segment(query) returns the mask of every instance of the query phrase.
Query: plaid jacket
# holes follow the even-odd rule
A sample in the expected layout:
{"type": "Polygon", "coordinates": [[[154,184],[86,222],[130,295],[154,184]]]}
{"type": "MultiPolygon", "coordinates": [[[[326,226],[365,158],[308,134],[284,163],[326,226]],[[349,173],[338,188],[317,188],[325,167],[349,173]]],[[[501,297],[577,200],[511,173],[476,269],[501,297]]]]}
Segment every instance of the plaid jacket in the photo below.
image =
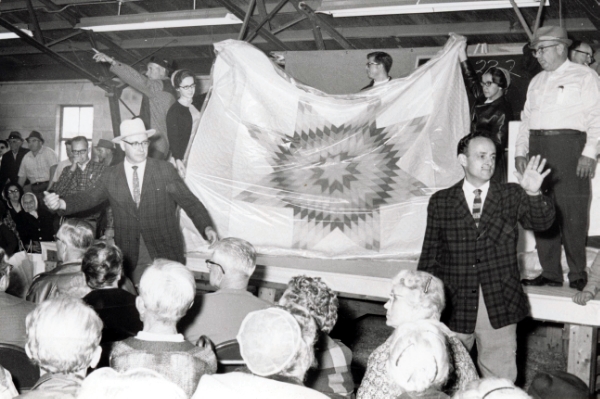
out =
{"type": "Polygon", "coordinates": [[[525,228],[542,231],[550,227],[555,217],[554,206],[550,199],[541,195],[529,197],[518,184],[501,184],[491,181],[478,228],[469,209],[462,188],[463,180],[454,186],[436,193],[431,197],[428,208],[427,227],[418,269],[434,274],[443,281],[446,292],[446,308],[442,317],[451,330],[461,333],[472,333],[475,327],[478,304],[478,288],[481,287],[492,326],[497,329],[517,322],[529,314],[528,300],[521,286],[516,251],[518,232],[517,221],[525,228]]]}
{"type": "MultiPolygon", "coordinates": [[[[92,161],[89,162],[83,171],[78,166],[72,173],[71,166],[64,168],[58,180],[54,186],[55,191],[59,196],[64,197],[79,192],[86,191],[94,187],[100,179],[105,168],[105,164],[92,161]]],[[[73,216],[83,219],[90,220],[95,220],[99,219],[101,211],[105,208],[104,203],[98,206],[73,216]]]]}
{"type": "Polygon", "coordinates": [[[128,186],[123,163],[105,169],[98,183],[93,189],[65,197],[66,206],[65,215],[74,214],[93,207],[108,200],[113,211],[115,235],[115,243],[123,251],[125,270],[132,271],[137,264],[140,240],[140,235],[142,235],[152,259],[165,258],[185,264],[183,237],[176,212],[178,205],[185,210],[199,232],[206,238],[204,232],[207,226],[213,226],[209,213],[200,201],[193,195],[172,165],[165,161],[148,158],[144,175],[139,208],[135,204],[128,186]]]}

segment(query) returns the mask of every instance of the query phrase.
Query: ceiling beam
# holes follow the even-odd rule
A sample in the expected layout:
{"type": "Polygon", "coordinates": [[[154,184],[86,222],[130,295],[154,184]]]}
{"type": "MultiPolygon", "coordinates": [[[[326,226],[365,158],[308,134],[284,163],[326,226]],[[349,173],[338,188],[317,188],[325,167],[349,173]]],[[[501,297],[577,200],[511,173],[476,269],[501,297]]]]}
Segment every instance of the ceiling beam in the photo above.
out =
{"type": "Polygon", "coordinates": [[[600,31],[600,2],[597,0],[578,0],[579,5],[583,8],[596,28],[600,31]]]}

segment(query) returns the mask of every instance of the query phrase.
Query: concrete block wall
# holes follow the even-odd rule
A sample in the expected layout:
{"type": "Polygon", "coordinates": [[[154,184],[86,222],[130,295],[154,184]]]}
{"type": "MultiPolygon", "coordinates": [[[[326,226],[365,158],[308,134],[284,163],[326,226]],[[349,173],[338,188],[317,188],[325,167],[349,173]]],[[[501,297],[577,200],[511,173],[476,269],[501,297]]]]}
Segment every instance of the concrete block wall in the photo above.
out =
{"type": "Polygon", "coordinates": [[[37,130],[43,135],[47,146],[59,151],[57,146],[60,129],[60,110],[62,105],[92,105],[94,109],[94,143],[101,138],[111,139],[113,135],[108,101],[103,90],[84,80],[76,80],[72,81],[14,82],[0,84],[0,138],[7,138],[11,130],[17,130],[26,138],[32,130],[37,130]]]}

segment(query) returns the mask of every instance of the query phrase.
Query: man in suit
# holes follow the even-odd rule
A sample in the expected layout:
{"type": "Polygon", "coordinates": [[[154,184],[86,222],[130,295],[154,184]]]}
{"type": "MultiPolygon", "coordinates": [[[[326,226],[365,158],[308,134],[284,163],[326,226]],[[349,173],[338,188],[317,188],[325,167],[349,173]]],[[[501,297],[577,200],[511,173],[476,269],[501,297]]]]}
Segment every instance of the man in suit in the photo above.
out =
{"type": "Polygon", "coordinates": [[[50,209],[57,210],[66,215],[80,212],[91,208],[108,200],[114,214],[114,224],[115,244],[123,251],[126,274],[137,284],[144,270],[154,259],[163,258],[185,264],[185,260],[182,233],[176,211],[178,205],[187,213],[202,236],[211,243],[219,239],[209,214],[201,202],[191,192],[170,163],[148,157],[149,137],[155,133],[155,129],[147,130],[140,119],[125,120],[120,126],[121,135],[112,141],[120,144],[125,154],[125,162],[106,169],[97,184],[90,190],[60,198],[56,193],[46,193],[45,202],[50,209]]]}
{"type": "Polygon", "coordinates": [[[443,320],[469,350],[477,341],[479,370],[484,377],[495,376],[515,381],[517,375],[516,360],[516,323],[528,315],[529,310],[527,298],[521,286],[517,260],[518,221],[527,229],[542,230],[551,227],[555,216],[554,208],[550,199],[541,195],[540,188],[543,180],[551,171],[543,171],[546,162],[538,156],[532,158],[522,173],[516,173],[519,184],[502,184],[490,180],[494,172],[496,150],[493,141],[476,132],[463,137],[458,145],[458,157],[465,173],[465,178],[454,186],[437,192],[431,197],[428,208],[427,228],[418,269],[432,274],[444,281],[447,304],[443,320]]]}
{"type": "Polygon", "coordinates": [[[23,139],[19,131],[12,131],[9,135],[8,140],[11,150],[3,155],[0,165],[0,189],[2,189],[7,182],[18,183],[18,174],[23,157],[30,151],[27,149],[22,147],[23,139]]]}

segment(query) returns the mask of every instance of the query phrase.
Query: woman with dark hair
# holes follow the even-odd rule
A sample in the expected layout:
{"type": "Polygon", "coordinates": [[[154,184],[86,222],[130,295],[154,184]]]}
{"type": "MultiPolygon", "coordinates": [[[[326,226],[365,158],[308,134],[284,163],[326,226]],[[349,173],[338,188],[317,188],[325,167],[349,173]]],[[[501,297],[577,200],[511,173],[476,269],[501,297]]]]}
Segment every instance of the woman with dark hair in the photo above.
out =
{"type": "Polygon", "coordinates": [[[178,95],[178,100],[171,107],[168,112],[166,117],[167,129],[167,135],[172,155],[175,160],[183,160],[192,133],[196,131],[198,127],[200,119],[200,112],[205,96],[194,97],[196,85],[195,78],[191,71],[183,69],[174,72],[171,77],[172,84],[178,95]]]}
{"type": "Polygon", "coordinates": [[[18,251],[18,241],[17,237],[11,229],[4,222],[5,218],[8,214],[7,210],[4,206],[0,206],[0,248],[3,248],[6,253],[9,257],[18,251]]]}
{"type": "Polygon", "coordinates": [[[18,239],[18,233],[16,225],[17,214],[22,211],[22,207],[20,201],[23,194],[23,189],[19,184],[15,183],[10,183],[6,185],[5,184],[2,194],[7,210],[8,211],[6,215],[3,219],[4,224],[6,224],[15,234],[18,239]]]}
{"type": "Polygon", "coordinates": [[[507,166],[508,124],[512,119],[512,108],[505,96],[510,84],[510,72],[503,68],[493,67],[484,72],[480,80],[467,58],[466,49],[467,44],[464,42],[459,53],[459,58],[465,82],[475,99],[475,103],[471,111],[472,122],[471,127],[471,132],[482,132],[496,143],[496,168],[492,179],[503,183],[507,182],[507,166]]]}

